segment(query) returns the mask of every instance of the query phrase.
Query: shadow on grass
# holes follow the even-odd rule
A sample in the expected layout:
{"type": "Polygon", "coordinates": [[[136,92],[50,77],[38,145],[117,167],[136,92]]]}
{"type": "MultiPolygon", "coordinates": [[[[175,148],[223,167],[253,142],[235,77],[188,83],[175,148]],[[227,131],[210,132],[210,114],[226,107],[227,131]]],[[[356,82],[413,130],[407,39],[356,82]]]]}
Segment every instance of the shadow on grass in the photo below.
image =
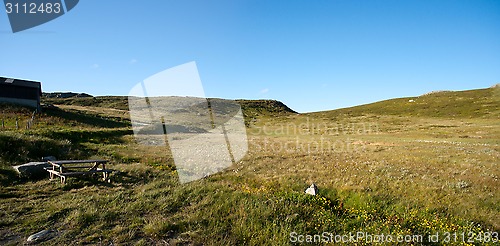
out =
{"type": "Polygon", "coordinates": [[[62,158],[66,158],[70,157],[68,150],[71,146],[67,143],[51,139],[36,138],[32,138],[28,136],[18,135],[2,135],[0,137],[0,160],[3,161],[5,166],[10,166],[31,161],[40,161],[41,157],[50,155],[62,158]]]}
{"type": "Polygon", "coordinates": [[[58,108],[49,108],[44,110],[47,115],[61,118],[70,121],[76,121],[80,123],[96,127],[109,128],[115,128],[126,127],[130,126],[130,123],[121,118],[117,117],[104,117],[96,115],[88,114],[78,111],[74,111],[62,110],[58,108]]]}
{"type": "Polygon", "coordinates": [[[71,143],[76,144],[88,142],[93,143],[118,144],[122,144],[127,143],[120,137],[133,134],[133,131],[129,129],[122,129],[118,130],[103,130],[99,131],[77,130],[58,131],[52,132],[48,132],[43,135],[53,139],[63,139],[71,141],[71,143]]]}
{"type": "Polygon", "coordinates": [[[111,184],[119,185],[125,188],[132,188],[139,185],[143,185],[153,181],[154,180],[159,177],[159,173],[152,170],[146,170],[134,171],[117,171],[113,172],[111,176],[110,175],[111,184]]]}
{"type": "Polygon", "coordinates": [[[122,187],[127,188],[131,188],[138,185],[142,185],[152,181],[156,176],[154,173],[148,171],[137,173],[131,173],[127,171],[121,171],[110,169],[114,171],[109,175],[109,182],[104,181],[102,178],[102,174],[95,174],[85,175],[74,177],[67,177],[66,182],[62,187],[63,190],[68,191],[74,189],[80,189],[89,186],[93,186],[105,188],[122,187]]]}
{"type": "MultiPolygon", "coordinates": [[[[98,175],[83,175],[81,176],[71,177],[67,177],[66,179],[66,183],[62,186],[62,190],[67,191],[75,189],[79,189],[90,186],[100,187],[107,188],[112,188],[116,186],[117,185],[104,181],[103,182],[102,175],[96,176],[98,175]]],[[[54,182],[59,182],[59,180],[55,181],[54,179],[54,182]]]]}
{"type": "MultiPolygon", "coordinates": [[[[0,167],[0,185],[3,186],[10,186],[15,184],[19,182],[21,180],[20,179],[17,173],[10,167],[0,167]]],[[[0,196],[0,198],[5,198],[3,193],[1,193],[0,196]]]]}

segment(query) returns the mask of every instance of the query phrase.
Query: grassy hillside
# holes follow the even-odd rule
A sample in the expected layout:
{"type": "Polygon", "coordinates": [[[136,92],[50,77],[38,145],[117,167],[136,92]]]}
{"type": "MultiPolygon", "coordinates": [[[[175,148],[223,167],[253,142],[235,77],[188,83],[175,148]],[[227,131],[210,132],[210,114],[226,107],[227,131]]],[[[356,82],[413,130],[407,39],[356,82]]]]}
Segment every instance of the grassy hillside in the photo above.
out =
{"type": "MultiPolygon", "coordinates": [[[[23,124],[18,130],[12,124],[18,117],[21,123],[31,118],[31,110],[2,105],[2,116],[8,124],[0,132],[0,245],[20,245],[26,237],[43,229],[57,229],[58,236],[42,244],[99,244],[138,245],[175,244],[184,245],[290,245],[290,233],[311,234],[329,232],[339,235],[359,232],[397,236],[420,235],[426,239],[433,234],[464,233],[466,241],[472,235],[474,244],[485,241],[500,230],[498,218],[500,214],[500,171],[498,167],[500,155],[500,123],[495,115],[500,107],[494,89],[472,91],[439,93],[414,98],[396,99],[345,109],[307,114],[297,114],[278,101],[240,101],[245,115],[252,123],[247,127],[249,150],[243,160],[224,171],[201,180],[185,184],[179,184],[173,159],[169,149],[163,146],[142,146],[135,142],[124,97],[73,98],[43,100],[58,105],[38,115],[32,128],[26,130],[23,124]],[[104,158],[111,161],[112,183],[104,183],[95,178],[70,178],[65,186],[47,179],[33,181],[18,179],[11,169],[10,165],[36,160],[45,155],[54,155],[60,159],[104,158]],[[303,192],[313,182],[319,186],[319,196],[309,196],[303,192]],[[472,107],[470,112],[459,107],[472,107]]],[[[437,243],[414,241],[414,244],[442,245],[444,241],[437,243]]],[[[372,245],[365,240],[359,240],[357,245],[372,245]]]]}
{"type": "Polygon", "coordinates": [[[341,115],[352,116],[357,116],[369,114],[378,115],[414,116],[425,117],[437,117],[460,118],[489,118],[491,119],[500,118],[500,109],[499,105],[500,97],[500,86],[491,88],[465,91],[448,91],[429,93],[421,96],[413,97],[392,99],[359,106],[331,111],[319,112],[321,115],[333,117],[341,115]]]}
{"type": "Polygon", "coordinates": [[[42,103],[48,104],[69,105],[82,106],[89,107],[87,106],[95,107],[112,108],[122,110],[128,110],[128,101],[127,97],[123,96],[100,96],[98,97],[83,97],[61,98],[50,98],[48,97],[42,98],[42,103]]]}

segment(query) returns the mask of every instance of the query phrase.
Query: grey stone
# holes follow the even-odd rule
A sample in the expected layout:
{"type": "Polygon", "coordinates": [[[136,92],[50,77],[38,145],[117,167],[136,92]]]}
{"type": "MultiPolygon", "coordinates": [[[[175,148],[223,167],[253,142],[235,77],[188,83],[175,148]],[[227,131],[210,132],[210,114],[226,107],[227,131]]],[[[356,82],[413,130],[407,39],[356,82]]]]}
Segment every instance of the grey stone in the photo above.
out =
{"type": "Polygon", "coordinates": [[[57,233],[56,231],[52,230],[48,229],[50,230],[43,230],[34,234],[30,235],[27,240],[27,242],[39,242],[47,240],[55,236],[57,233]]]}
{"type": "Polygon", "coordinates": [[[48,172],[44,169],[47,168],[51,168],[52,166],[47,162],[32,162],[24,164],[15,166],[13,166],[13,167],[16,172],[18,172],[19,176],[23,178],[32,178],[43,177],[48,175],[48,172]]]}

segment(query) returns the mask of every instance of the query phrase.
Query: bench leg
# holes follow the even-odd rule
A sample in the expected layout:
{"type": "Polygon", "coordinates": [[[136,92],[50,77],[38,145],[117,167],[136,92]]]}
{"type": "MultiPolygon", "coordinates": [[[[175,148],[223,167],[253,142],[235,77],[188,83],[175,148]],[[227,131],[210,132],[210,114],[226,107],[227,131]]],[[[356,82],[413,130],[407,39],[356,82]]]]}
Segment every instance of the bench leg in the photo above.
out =
{"type": "MultiPolygon", "coordinates": [[[[50,180],[53,180],[54,178],[54,174],[51,172],[49,172],[50,180]]],[[[52,170],[55,171],[55,166],[52,166],[52,170]]]]}
{"type": "Polygon", "coordinates": [[[61,184],[65,184],[66,177],[64,176],[60,176],[61,180],[61,184]]]}
{"type": "Polygon", "coordinates": [[[107,172],[103,172],[103,181],[108,182],[110,182],[109,177],[109,173],[107,172]]]}

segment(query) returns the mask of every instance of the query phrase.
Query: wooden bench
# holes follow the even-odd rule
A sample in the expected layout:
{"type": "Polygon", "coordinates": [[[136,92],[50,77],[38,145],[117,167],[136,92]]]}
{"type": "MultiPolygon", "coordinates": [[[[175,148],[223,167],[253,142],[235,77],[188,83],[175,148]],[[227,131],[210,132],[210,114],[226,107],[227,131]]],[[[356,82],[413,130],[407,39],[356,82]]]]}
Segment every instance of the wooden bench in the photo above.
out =
{"type": "Polygon", "coordinates": [[[103,180],[109,182],[109,174],[113,171],[105,168],[107,161],[105,160],[62,160],[60,161],[48,161],[48,163],[52,165],[52,169],[48,168],[46,169],[49,173],[51,181],[56,176],[60,177],[61,183],[64,184],[66,180],[66,177],[87,175],[95,173],[103,173],[103,180]],[[74,170],[78,168],[78,171],[74,170]]]}

